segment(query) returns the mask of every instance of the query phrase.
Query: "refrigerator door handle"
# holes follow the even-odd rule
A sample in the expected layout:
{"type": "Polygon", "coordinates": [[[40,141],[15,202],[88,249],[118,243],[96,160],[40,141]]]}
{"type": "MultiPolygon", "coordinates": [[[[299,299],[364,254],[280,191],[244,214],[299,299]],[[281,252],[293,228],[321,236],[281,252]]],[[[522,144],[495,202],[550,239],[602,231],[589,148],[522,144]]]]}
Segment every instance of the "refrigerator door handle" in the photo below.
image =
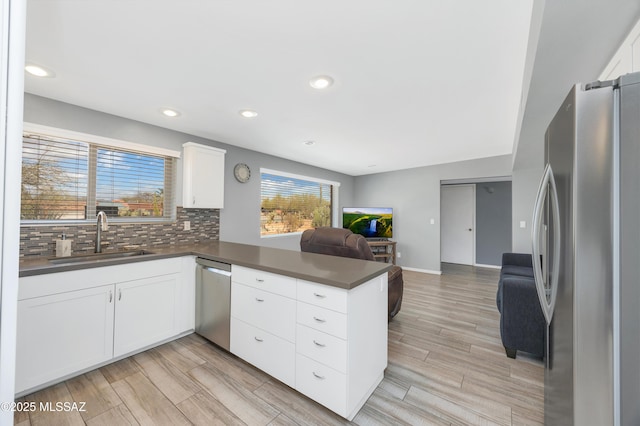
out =
{"type": "Polygon", "coordinates": [[[539,300],[547,324],[550,324],[553,316],[556,300],[558,287],[560,252],[561,245],[560,236],[560,220],[558,198],[556,184],[551,165],[547,163],[540,185],[534,207],[532,233],[532,260],[534,276],[539,300]],[[549,195],[551,203],[551,214],[553,222],[553,234],[552,238],[553,250],[553,262],[551,266],[551,273],[549,289],[550,295],[547,294],[543,277],[542,266],[540,262],[541,256],[540,244],[544,203],[549,195]]]}

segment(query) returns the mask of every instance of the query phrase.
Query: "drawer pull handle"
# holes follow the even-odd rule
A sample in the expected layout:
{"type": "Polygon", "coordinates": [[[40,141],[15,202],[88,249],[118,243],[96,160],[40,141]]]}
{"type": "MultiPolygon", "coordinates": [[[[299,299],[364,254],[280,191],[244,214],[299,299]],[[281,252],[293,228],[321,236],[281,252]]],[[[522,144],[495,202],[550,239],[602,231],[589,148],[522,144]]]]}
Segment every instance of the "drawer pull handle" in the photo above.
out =
{"type": "Polygon", "coordinates": [[[314,316],[313,318],[316,322],[321,323],[325,323],[326,321],[325,319],[319,318],[314,316]]]}
{"type": "Polygon", "coordinates": [[[313,292],[315,293],[313,293],[314,295],[315,296],[322,299],[326,298],[326,295],[321,294],[313,292]]]}
{"type": "Polygon", "coordinates": [[[261,299],[256,297],[255,300],[258,302],[264,302],[264,299],[261,299]]]}
{"type": "Polygon", "coordinates": [[[256,337],[253,338],[258,342],[263,342],[263,339],[256,337]]]}
{"type": "Polygon", "coordinates": [[[318,379],[323,380],[326,378],[324,376],[317,374],[315,371],[311,373],[318,379]]]}
{"type": "Polygon", "coordinates": [[[111,303],[113,299],[113,293],[110,289],[109,294],[109,303],[111,303]]]}
{"type": "Polygon", "coordinates": [[[262,279],[256,278],[256,282],[261,283],[265,282],[264,281],[264,279],[262,279]]]}
{"type": "Polygon", "coordinates": [[[320,347],[324,347],[327,345],[325,344],[320,343],[315,340],[313,340],[313,342],[316,346],[320,347]]]}

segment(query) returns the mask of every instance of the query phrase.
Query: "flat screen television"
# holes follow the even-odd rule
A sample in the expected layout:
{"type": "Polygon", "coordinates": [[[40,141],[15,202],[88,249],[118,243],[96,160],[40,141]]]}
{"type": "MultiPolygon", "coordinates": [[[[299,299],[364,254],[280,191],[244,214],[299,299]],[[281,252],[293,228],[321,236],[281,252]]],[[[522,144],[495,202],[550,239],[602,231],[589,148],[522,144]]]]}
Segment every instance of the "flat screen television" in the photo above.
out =
{"type": "Polygon", "coordinates": [[[392,228],[393,208],[361,208],[345,207],[343,210],[343,228],[351,230],[353,233],[360,234],[367,238],[393,238],[392,228]]]}

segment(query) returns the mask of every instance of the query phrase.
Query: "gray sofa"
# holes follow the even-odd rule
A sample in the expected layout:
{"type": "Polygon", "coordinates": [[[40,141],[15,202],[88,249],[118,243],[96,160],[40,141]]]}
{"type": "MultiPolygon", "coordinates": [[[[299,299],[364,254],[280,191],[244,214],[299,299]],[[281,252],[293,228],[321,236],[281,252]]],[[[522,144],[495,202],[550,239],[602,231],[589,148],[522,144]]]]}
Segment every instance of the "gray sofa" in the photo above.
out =
{"type": "Polygon", "coordinates": [[[530,353],[540,357],[544,357],[544,348],[546,324],[539,301],[533,276],[532,259],[531,254],[509,253],[504,253],[502,257],[502,265],[496,300],[498,309],[500,313],[500,329],[502,342],[508,357],[515,358],[518,350],[530,353]]]}

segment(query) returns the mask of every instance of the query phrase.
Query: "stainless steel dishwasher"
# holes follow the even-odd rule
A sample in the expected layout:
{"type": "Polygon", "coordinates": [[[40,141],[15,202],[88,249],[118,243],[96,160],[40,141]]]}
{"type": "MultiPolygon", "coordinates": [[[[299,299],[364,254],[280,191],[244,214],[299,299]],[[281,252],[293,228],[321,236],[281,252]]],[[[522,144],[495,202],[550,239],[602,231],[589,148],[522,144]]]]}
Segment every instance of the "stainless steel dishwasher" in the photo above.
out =
{"type": "Polygon", "coordinates": [[[231,287],[231,265],[197,257],[196,282],[196,319],[195,332],[223,348],[229,351],[230,343],[230,319],[231,287]]]}

